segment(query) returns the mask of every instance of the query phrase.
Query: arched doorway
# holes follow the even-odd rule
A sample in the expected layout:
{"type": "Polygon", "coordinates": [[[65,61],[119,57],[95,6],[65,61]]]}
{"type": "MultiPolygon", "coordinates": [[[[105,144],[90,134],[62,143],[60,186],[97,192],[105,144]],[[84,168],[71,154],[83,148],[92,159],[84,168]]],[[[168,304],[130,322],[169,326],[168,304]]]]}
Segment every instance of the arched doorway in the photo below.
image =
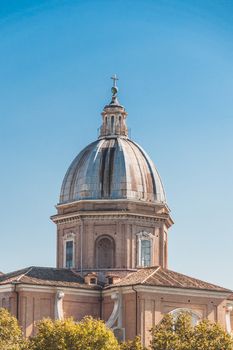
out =
{"type": "Polygon", "coordinates": [[[107,236],[100,236],[96,241],[95,251],[96,257],[96,267],[99,268],[113,268],[114,266],[115,250],[114,241],[111,237],[107,236]]]}

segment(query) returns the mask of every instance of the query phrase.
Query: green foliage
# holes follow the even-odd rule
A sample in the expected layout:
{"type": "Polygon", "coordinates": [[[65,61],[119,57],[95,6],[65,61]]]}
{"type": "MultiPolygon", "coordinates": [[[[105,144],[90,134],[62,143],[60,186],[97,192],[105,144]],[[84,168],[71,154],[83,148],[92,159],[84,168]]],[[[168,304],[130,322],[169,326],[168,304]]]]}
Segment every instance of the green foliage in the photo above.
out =
{"type": "MultiPolygon", "coordinates": [[[[142,346],[140,337],[124,342],[119,345],[112,331],[106,327],[103,321],[93,319],[92,317],[86,317],[79,323],[74,322],[72,318],[54,321],[50,319],[45,319],[39,322],[37,326],[38,330],[37,334],[28,341],[23,338],[21,330],[16,319],[6,309],[0,308],[0,350],[147,350],[142,346]]],[[[231,336],[227,334],[221,326],[206,320],[201,321],[194,327],[192,324],[191,316],[187,313],[182,313],[176,318],[169,314],[164,316],[163,320],[151,330],[152,336],[150,347],[151,350],[233,350],[233,341],[231,336]]]]}
{"type": "Polygon", "coordinates": [[[226,333],[220,325],[215,323],[211,323],[207,320],[203,320],[195,327],[194,332],[194,341],[192,345],[192,350],[232,350],[233,348],[233,344],[232,339],[230,335],[226,333]]]}
{"type": "Polygon", "coordinates": [[[19,327],[17,319],[9,313],[9,311],[3,308],[0,308],[0,349],[9,350],[19,350],[23,349],[26,344],[26,343],[23,339],[21,328],[19,327]]]}
{"type": "Polygon", "coordinates": [[[155,326],[151,331],[152,335],[151,346],[151,350],[233,350],[233,344],[231,336],[227,334],[223,328],[219,325],[206,320],[200,321],[196,326],[192,326],[191,317],[188,313],[181,313],[175,320],[172,315],[165,315],[165,316],[160,324],[155,326]]]}
{"type": "Polygon", "coordinates": [[[152,334],[151,347],[152,350],[178,350],[179,343],[179,339],[177,334],[174,329],[174,323],[173,316],[169,314],[166,314],[162,320],[160,324],[156,325],[151,331],[152,334]]]}
{"type": "Polygon", "coordinates": [[[85,317],[81,322],[75,323],[72,318],[69,319],[53,321],[49,319],[45,319],[38,323],[38,334],[30,340],[30,348],[33,350],[94,350],[119,350],[119,345],[111,330],[106,327],[103,321],[97,320],[90,317],[85,317]]]}
{"type": "Polygon", "coordinates": [[[181,350],[189,350],[193,340],[193,328],[191,316],[189,313],[185,312],[184,313],[180,313],[174,323],[175,332],[178,338],[178,349],[181,350]]]}
{"type": "Polygon", "coordinates": [[[132,340],[125,342],[121,343],[120,348],[120,350],[147,350],[146,348],[142,346],[141,342],[141,338],[137,336],[134,340],[132,340]]]}

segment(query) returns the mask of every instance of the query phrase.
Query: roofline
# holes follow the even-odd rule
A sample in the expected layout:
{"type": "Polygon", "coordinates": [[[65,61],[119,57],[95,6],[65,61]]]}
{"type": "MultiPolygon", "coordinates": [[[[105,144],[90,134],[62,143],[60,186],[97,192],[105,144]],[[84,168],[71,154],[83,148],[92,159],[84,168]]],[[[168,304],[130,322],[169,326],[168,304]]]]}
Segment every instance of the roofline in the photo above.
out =
{"type": "Polygon", "coordinates": [[[42,266],[32,265],[30,266],[16,270],[9,272],[6,273],[1,276],[5,276],[15,273],[19,273],[22,271],[27,271],[23,273],[21,273],[22,274],[20,275],[25,274],[29,272],[29,270],[36,268],[43,269],[57,270],[61,270],[76,272],[76,270],[74,271],[74,269],[69,269],[62,267],[62,268],[47,266],[42,266]]]}
{"type": "Polygon", "coordinates": [[[11,281],[13,282],[8,282],[5,284],[0,285],[0,291],[1,293],[1,289],[5,289],[3,287],[9,286],[9,289],[14,286],[17,286],[18,291],[23,290],[27,291],[26,290],[30,291],[34,290],[36,291],[41,290],[46,291],[50,290],[50,292],[54,292],[61,289],[64,291],[68,290],[66,291],[72,290],[72,292],[80,293],[81,291],[85,292],[85,294],[89,292],[93,294],[98,293],[100,293],[102,290],[101,286],[98,285],[98,289],[87,288],[71,286],[54,285],[38,284],[23,282],[19,282],[11,281]]]}
{"type": "Polygon", "coordinates": [[[70,286],[38,284],[29,283],[21,282],[16,282],[12,281],[0,285],[0,292],[14,292],[13,286],[18,286],[19,291],[32,291],[51,292],[53,293],[58,290],[61,290],[74,293],[75,294],[82,294],[83,291],[87,296],[87,293],[93,294],[97,294],[101,292],[106,296],[112,294],[112,292],[116,291],[120,288],[123,294],[126,294],[132,292],[132,286],[136,287],[138,292],[154,292],[166,294],[183,295],[211,297],[216,298],[227,299],[233,292],[229,290],[223,291],[204,289],[182,287],[162,286],[143,285],[139,283],[135,284],[130,284],[122,286],[118,286],[117,284],[108,286],[103,288],[99,285],[99,289],[92,289],[80,287],[70,286]]]}
{"type": "Polygon", "coordinates": [[[133,286],[136,287],[138,292],[150,292],[148,291],[167,294],[183,295],[198,296],[221,298],[227,299],[232,292],[231,290],[222,291],[206,289],[191,288],[185,287],[160,286],[145,285],[139,284],[141,283],[137,283],[135,284],[130,284],[122,286],[117,286],[117,284],[108,286],[103,289],[103,294],[108,294],[108,292],[113,292],[113,290],[117,290],[118,288],[125,289],[125,290],[126,291],[122,290],[123,294],[131,292],[133,286]],[[182,289],[183,293],[180,293],[182,289]]]}

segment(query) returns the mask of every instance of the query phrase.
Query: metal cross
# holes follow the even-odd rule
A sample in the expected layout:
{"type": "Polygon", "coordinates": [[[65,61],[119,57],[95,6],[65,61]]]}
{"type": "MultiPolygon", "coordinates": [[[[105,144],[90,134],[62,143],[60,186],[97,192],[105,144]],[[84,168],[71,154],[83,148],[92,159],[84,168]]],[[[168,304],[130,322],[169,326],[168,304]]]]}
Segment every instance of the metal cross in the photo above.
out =
{"type": "Polygon", "coordinates": [[[113,87],[116,87],[116,81],[120,79],[118,78],[117,78],[116,74],[113,74],[115,75],[110,78],[113,80],[113,87]]]}

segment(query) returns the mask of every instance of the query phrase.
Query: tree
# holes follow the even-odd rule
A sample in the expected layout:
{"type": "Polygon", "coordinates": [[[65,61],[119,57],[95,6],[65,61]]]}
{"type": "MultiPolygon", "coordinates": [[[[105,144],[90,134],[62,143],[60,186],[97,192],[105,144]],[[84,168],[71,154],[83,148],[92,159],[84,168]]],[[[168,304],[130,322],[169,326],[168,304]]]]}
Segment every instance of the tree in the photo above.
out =
{"type": "Polygon", "coordinates": [[[179,344],[179,339],[177,333],[175,332],[174,325],[174,320],[172,315],[170,314],[166,314],[162,320],[161,323],[152,328],[151,333],[152,333],[151,348],[153,350],[178,350],[179,344]]]}
{"type": "Polygon", "coordinates": [[[60,320],[53,321],[49,319],[45,319],[39,322],[37,335],[30,340],[30,349],[35,350],[94,350],[120,350],[119,345],[112,331],[106,327],[103,321],[93,319],[92,317],[85,317],[81,322],[77,323],[71,318],[60,321],[60,320]]]}
{"type": "Polygon", "coordinates": [[[207,320],[203,320],[195,327],[194,332],[194,339],[191,350],[232,350],[233,348],[233,344],[231,336],[225,332],[221,326],[219,324],[213,323],[207,320]]]}
{"type": "Polygon", "coordinates": [[[155,326],[151,331],[152,332],[151,349],[154,350],[233,350],[233,344],[231,336],[225,332],[225,330],[219,325],[215,323],[212,323],[208,320],[201,321],[195,326],[192,325],[191,316],[187,313],[182,313],[176,318],[169,314],[164,317],[160,324],[155,326]]]}
{"type": "Polygon", "coordinates": [[[141,342],[141,338],[138,336],[133,340],[132,340],[125,342],[121,343],[120,348],[120,350],[148,350],[145,347],[144,348],[141,342]]]}
{"type": "Polygon", "coordinates": [[[24,341],[21,329],[18,324],[18,322],[16,318],[10,314],[10,313],[7,309],[1,308],[0,309],[0,349],[9,350],[19,350],[23,349],[26,345],[26,341],[24,341]]]}
{"type": "Polygon", "coordinates": [[[193,340],[193,334],[194,328],[193,328],[191,315],[187,312],[181,312],[174,321],[174,329],[176,334],[178,338],[177,342],[178,344],[178,349],[181,350],[187,350],[191,349],[191,345],[193,340]]]}

